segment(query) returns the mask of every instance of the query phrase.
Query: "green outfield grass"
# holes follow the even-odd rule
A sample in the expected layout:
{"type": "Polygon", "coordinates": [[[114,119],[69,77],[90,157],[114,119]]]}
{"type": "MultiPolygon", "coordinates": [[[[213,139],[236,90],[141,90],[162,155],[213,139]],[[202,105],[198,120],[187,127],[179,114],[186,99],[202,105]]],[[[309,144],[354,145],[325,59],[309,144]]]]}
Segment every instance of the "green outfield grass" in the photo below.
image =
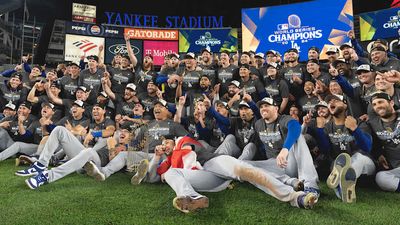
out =
{"type": "Polygon", "coordinates": [[[36,190],[30,190],[24,183],[25,178],[13,175],[17,169],[12,159],[0,163],[0,224],[22,224],[26,225],[33,224],[141,224],[255,224],[348,224],[356,225],[361,224],[380,224],[391,225],[399,224],[400,214],[399,203],[400,197],[399,193],[387,193],[380,191],[374,187],[357,187],[357,204],[345,204],[335,197],[334,193],[322,183],[322,194],[317,204],[313,210],[305,210],[292,207],[287,203],[280,202],[247,183],[235,183],[235,189],[216,193],[205,193],[209,198],[210,204],[209,208],[192,214],[186,215],[173,208],[172,201],[175,196],[173,191],[165,184],[145,184],[138,186],[131,186],[129,174],[117,173],[104,182],[97,182],[89,177],[75,173],[54,183],[43,186],[36,190]]]}

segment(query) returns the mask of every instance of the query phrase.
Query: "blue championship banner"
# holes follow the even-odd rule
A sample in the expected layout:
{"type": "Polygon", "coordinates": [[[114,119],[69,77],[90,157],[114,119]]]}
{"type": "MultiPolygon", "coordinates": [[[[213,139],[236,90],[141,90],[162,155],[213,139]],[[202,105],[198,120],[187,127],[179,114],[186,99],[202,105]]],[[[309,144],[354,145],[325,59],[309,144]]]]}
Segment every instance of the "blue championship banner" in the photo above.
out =
{"type": "Polygon", "coordinates": [[[91,36],[110,37],[116,37],[123,38],[124,36],[124,32],[123,28],[117,27],[107,26],[92,24],[73,22],[66,21],[65,27],[66,29],[66,33],[69,34],[74,34],[91,36]]]}
{"type": "Polygon", "coordinates": [[[298,49],[300,53],[300,59],[307,60],[307,52],[310,47],[315,46],[322,50],[321,58],[326,58],[324,53],[328,47],[334,45],[339,46],[344,43],[350,41],[347,37],[347,32],[353,28],[353,19],[352,0],[318,0],[309,2],[279,6],[259,8],[242,9],[242,43],[244,51],[252,50],[256,52],[265,52],[271,49],[276,50],[283,54],[287,49],[294,48],[298,49]]]}
{"type": "Polygon", "coordinates": [[[220,52],[224,50],[228,50],[230,52],[236,52],[238,48],[238,33],[236,28],[227,28],[223,29],[179,29],[179,52],[184,53],[189,52],[193,52],[198,53],[203,49],[208,47],[213,52],[220,52]]]}
{"type": "Polygon", "coordinates": [[[400,8],[392,8],[388,9],[377,11],[360,14],[360,36],[361,41],[374,40],[380,38],[387,38],[398,37],[400,33],[400,8]]]}

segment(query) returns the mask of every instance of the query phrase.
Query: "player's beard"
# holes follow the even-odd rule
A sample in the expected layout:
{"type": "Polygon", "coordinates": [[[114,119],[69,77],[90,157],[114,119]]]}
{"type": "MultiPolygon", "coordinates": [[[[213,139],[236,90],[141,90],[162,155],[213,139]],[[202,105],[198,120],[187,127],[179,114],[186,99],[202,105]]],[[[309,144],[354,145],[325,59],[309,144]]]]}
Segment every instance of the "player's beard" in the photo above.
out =
{"type": "Polygon", "coordinates": [[[338,117],[343,113],[345,112],[345,108],[343,107],[336,107],[334,112],[332,113],[334,117],[338,117]]]}
{"type": "Polygon", "coordinates": [[[200,85],[200,89],[204,92],[204,91],[208,91],[209,87],[209,86],[200,85]]]}
{"type": "Polygon", "coordinates": [[[390,106],[388,106],[385,108],[385,112],[384,115],[380,116],[385,119],[386,119],[390,118],[393,114],[391,110],[390,106]]]}

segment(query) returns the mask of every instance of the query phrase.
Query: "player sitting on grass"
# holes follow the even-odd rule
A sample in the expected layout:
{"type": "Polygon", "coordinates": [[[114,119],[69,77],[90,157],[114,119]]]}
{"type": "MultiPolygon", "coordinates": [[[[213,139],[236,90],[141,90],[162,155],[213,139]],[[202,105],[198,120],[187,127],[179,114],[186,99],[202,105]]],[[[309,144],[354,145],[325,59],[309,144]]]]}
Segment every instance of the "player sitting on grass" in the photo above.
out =
{"type": "MultiPolygon", "coordinates": [[[[132,129],[130,125],[126,123],[120,128],[119,133],[118,144],[111,150],[108,145],[96,151],[94,148],[87,148],[82,150],[74,157],[65,163],[60,166],[47,170],[47,168],[41,171],[38,171],[38,175],[30,178],[25,181],[29,188],[35,189],[44,184],[53,182],[66,176],[80,169],[85,165],[85,169],[89,167],[93,164],[96,165],[105,165],[117,154],[121,151],[125,151],[128,145],[132,139],[132,129]]],[[[93,176],[92,169],[87,169],[88,176],[93,176]]],[[[113,137],[108,138],[113,140],[113,137]]]]}

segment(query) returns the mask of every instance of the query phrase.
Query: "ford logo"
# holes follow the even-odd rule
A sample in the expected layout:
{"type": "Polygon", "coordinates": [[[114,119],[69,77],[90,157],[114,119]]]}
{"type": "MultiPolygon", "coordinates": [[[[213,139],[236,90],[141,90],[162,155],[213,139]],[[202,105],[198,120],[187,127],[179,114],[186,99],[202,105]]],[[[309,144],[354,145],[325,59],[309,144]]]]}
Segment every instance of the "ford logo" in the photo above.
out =
{"type": "MultiPolygon", "coordinates": [[[[127,49],[126,44],[115,44],[108,47],[109,52],[113,54],[113,55],[120,54],[127,54],[127,49]]],[[[140,51],[140,49],[138,47],[131,45],[134,55],[137,55],[140,51]]]]}

